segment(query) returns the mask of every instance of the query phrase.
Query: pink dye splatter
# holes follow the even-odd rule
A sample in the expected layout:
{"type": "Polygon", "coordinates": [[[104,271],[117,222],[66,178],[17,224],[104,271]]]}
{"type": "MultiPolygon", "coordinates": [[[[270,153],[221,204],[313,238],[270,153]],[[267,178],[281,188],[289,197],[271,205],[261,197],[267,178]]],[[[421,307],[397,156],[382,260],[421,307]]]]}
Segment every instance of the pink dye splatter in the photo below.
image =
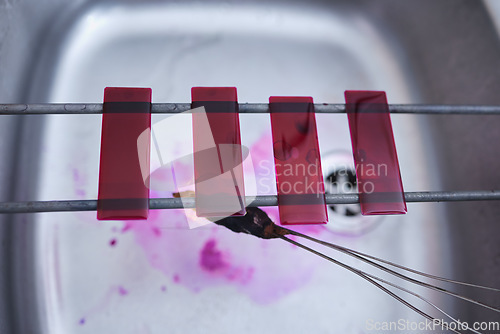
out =
{"type": "Polygon", "coordinates": [[[116,239],[112,239],[109,241],[109,245],[112,247],[113,247],[117,244],[117,240],[116,239]]]}
{"type": "MultiPolygon", "coordinates": [[[[276,195],[277,191],[275,182],[276,178],[274,168],[273,143],[270,131],[265,134],[251,146],[250,151],[254,165],[253,166],[255,172],[256,180],[258,187],[258,191],[260,195],[276,195]]],[[[325,226],[312,225],[295,225],[293,229],[303,233],[307,233],[317,235],[325,230],[325,226]]],[[[262,207],[261,209],[266,212],[273,221],[278,224],[280,223],[278,207],[262,207]]],[[[250,172],[247,168],[244,172],[248,173],[250,172]]]]}
{"type": "Polygon", "coordinates": [[[72,171],[73,180],[75,195],[80,199],[84,199],[86,195],[85,187],[86,183],[86,177],[81,175],[80,171],[76,168],[73,168],[72,171]]]}
{"type": "Polygon", "coordinates": [[[161,231],[158,227],[153,227],[152,230],[153,234],[158,237],[161,236],[162,232],[161,231]]]}
{"type": "Polygon", "coordinates": [[[165,285],[162,285],[160,288],[160,289],[162,292],[166,292],[167,289],[165,285]]]}
{"type": "Polygon", "coordinates": [[[224,260],[222,252],[216,248],[216,241],[212,239],[207,241],[200,254],[200,264],[202,268],[208,271],[214,271],[224,269],[227,265],[224,260]]]}
{"type": "Polygon", "coordinates": [[[86,323],[87,319],[91,318],[95,316],[99,316],[103,314],[104,310],[106,310],[115,298],[117,298],[117,293],[121,296],[126,296],[129,292],[124,287],[120,286],[112,285],[108,289],[97,305],[94,306],[86,311],[79,321],[79,324],[82,325],[86,323]]]}
{"type": "Polygon", "coordinates": [[[74,173],[72,173],[73,175],[73,180],[76,184],[80,179],[79,173],[78,169],[74,168],[72,172],[74,173]]]}
{"type": "Polygon", "coordinates": [[[128,295],[129,292],[124,287],[120,286],[118,286],[118,293],[123,296],[128,295]]]}
{"type": "MultiPolygon", "coordinates": [[[[321,267],[322,261],[297,248],[278,240],[263,240],[248,235],[238,234],[214,224],[192,230],[188,229],[186,214],[195,213],[182,210],[151,210],[147,221],[125,221],[121,233],[132,233],[136,242],[143,250],[151,266],[171,278],[173,282],[189,289],[194,293],[210,287],[230,285],[256,302],[262,304],[274,302],[307,284],[317,268],[321,267]]],[[[271,136],[268,132],[250,147],[257,181],[261,178],[269,178],[274,181],[274,170],[271,165],[259,164],[259,161],[273,161],[271,136]]],[[[310,225],[293,228],[311,234],[328,233],[324,226],[310,225]]],[[[278,210],[274,207],[264,208],[274,222],[278,222],[278,210]]],[[[259,188],[258,182],[258,194],[276,194],[276,186],[270,190],[259,188]]],[[[171,197],[168,193],[151,191],[151,197],[171,197]]]]}

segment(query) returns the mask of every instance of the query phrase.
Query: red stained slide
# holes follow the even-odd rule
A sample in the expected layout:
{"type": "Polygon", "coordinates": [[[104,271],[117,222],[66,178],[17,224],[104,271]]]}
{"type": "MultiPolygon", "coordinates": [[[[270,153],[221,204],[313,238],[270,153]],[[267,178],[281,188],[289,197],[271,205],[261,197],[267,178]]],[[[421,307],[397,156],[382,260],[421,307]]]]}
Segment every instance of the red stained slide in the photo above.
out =
{"type": "Polygon", "coordinates": [[[242,152],[236,87],[192,87],[193,131],[195,186],[196,213],[198,217],[222,217],[244,215],[246,211],[244,180],[242,162],[242,152]]]}
{"type": "Polygon", "coordinates": [[[312,97],[269,97],[270,109],[277,188],[280,220],[282,225],[301,224],[325,224],[328,220],[318,139],[313,101],[312,97]]]}
{"type": "Polygon", "coordinates": [[[151,117],[151,97],[152,93],[150,88],[134,88],[106,87],[104,93],[104,98],[102,122],[101,150],[99,176],[98,204],[97,219],[102,220],[132,220],[147,219],[149,210],[149,185],[143,176],[144,171],[149,175],[149,157],[151,117]]]}
{"type": "Polygon", "coordinates": [[[353,150],[361,209],[363,215],[405,214],[407,210],[396,149],[385,91],[345,91],[346,106],[353,150]]]}

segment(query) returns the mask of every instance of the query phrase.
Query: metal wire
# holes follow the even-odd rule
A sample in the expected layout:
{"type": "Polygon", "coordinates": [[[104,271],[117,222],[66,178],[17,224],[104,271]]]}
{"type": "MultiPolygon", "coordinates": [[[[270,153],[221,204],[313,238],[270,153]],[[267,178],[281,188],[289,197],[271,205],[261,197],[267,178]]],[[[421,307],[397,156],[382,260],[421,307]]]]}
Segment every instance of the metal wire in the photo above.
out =
{"type": "MultiPolygon", "coordinates": [[[[42,115],[103,114],[103,104],[0,104],[0,115],[42,115]]],[[[97,200],[64,200],[62,201],[44,201],[10,202],[0,203],[0,213],[64,212],[69,211],[97,211],[97,200]]],[[[434,114],[491,115],[500,114],[500,106],[470,105],[434,105],[412,104],[390,104],[389,111],[394,114],[434,114]]],[[[405,192],[406,202],[472,201],[489,200],[500,200],[500,191],[463,191],[459,192],[405,192]]],[[[163,198],[161,199],[150,199],[150,209],[171,209],[194,208],[195,204],[194,198],[163,198]]],[[[174,114],[190,111],[191,103],[152,103],[151,114],[174,114]]],[[[350,204],[359,203],[359,194],[326,194],[326,201],[328,205],[339,204],[350,204]]],[[[269,113],[269,105],[261,103],[244,103],[239,105],[239,113],[251,114],[256,113],[269,113]]],[[[246,198],[250,206],[278,206],[277,196],[258,196],[246,198]]],[[[314,104],[316,113],[346,113],[345,104],[324,104],[314,104]]]]}
{"type": "MultiPolygon", "coordinates": [[[[93,211],[97,210],[97,200],[65,200],[61,201],[39,201],[17,202],[6,202],[0,203],[0,213],[24,213],[47,212],[88,211],[93,211]]],[[[406,202],[441,202],[466,201],[500,200],[500,190],[492,191],[451,191],[429,192],[407,192],[404,194],[406,202]]],[[[195,208],[195,198],[155,198],[149,200],[150,209],[172,209],[195,208]]],[[[359,203],[359,194],[326,194],[326,202],[328,205],[339,204],[352,204],[359,203]]],[[[245,197],[249,207],[278,206],[277,195],[268,195],[270,196],[245,197]]]]}
{"type": "MultiPolygon", "coordinates": [[[[70,114],[103,114],[103,104],[72,104],[0,104],[0,115],[28,115],[59,114],[63,115],[70,114]]],[[[413,104],[390,104],[389,111],[394,114],[469,114],[474,115],[483,114],[500,114],[500,106],[470,105],[435,105],[413,104]]],[[[191,110],[191,104],[187,103],[157,103],[152,104],[151,113],[156,114],[173,114],[185,112],[191,110]]],[[[239,113],[269,113],[269,105],[260,103],[243,103],[239,105],[239,113]]],[[[345,113],[345,104],[328,104],[315,104],[315,113],[345,113]]]]}

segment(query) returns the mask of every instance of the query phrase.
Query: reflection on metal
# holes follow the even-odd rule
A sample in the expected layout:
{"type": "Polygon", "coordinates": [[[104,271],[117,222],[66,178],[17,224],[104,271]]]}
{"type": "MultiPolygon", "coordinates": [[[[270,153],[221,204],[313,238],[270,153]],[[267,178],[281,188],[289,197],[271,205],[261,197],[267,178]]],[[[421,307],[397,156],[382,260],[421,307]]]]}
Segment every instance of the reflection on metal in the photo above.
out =
{"type": "MultiPolygon", "coordinates": [[[[102,104],[0,104],[0,115],[25,115],[48,114],[102,114],[102,104]]],[[[500,106],[488,105],[438,105],[416,104],[390,104],[389,109],[390,113],[399,114],[458,114],[471,115],[500,114],[500,106]]],[[[172,114],[185,112],[191,109],[191,104],[187,103],[156,103],[152,105],[151,114],[172,114]]],[[[256,113],[269,113],[269,105],[262,103],[239,103],[239,113],[251,114],[256,113]]],[[[345,104],[334,104],[322,103],[314,105],[315,113],[345,113],[345,104]]]]}

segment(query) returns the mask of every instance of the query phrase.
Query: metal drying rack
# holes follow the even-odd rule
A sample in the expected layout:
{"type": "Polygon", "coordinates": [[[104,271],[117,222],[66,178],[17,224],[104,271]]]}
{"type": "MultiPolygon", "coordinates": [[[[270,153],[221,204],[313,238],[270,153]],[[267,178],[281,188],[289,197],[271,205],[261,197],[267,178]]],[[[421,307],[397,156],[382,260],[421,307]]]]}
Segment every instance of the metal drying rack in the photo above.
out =
{"type": "MultiPolygon", "coordinates": [[[[103,114],[103,104],[71,104],[0,104],[0,115],[61,115],[84,114],[103,114]]],[[[4,202],[0,203],[0,213],[25,213],[48,212],[85,211],[97,211],[97,200],[63,200],[61,201],[44,201],[4,202]]],[[[389,104],[389,110],[391,114],[425,114],[448,115],[452,114],[467,115],[495,115],[500,114],[500,106],[466,105],[433,105],[411,104],[389,104]]],[[[404,192],[406,202],[432,202],[465,201],[500,200],[500,190],[493,190],[489,191],[445,191],[423,192],[404,192]]],[[[149,200],[150,209],[172,209],[195,208],[195,198],[155,198],[149,200]]],[[[151,108],[151,114],[173,114],[191,111],[191,103],[154,103],[151,108]]],[[[335,204],[352,204],[359,203],[359,194],[326,194],[326,203],[330,205],[335,204]]],[[[245,197],[249,207],[266,206],[275,206],[279,204],[276,195],[265,195],[267,196],[245,197]]],[[[260,103],[240,103],[239,108],[239,113],[248,114],[269,113],[269,105],[260,103]]],[[[345,113],[345,104],[314,104],[316,114],[345,113]]]]}

